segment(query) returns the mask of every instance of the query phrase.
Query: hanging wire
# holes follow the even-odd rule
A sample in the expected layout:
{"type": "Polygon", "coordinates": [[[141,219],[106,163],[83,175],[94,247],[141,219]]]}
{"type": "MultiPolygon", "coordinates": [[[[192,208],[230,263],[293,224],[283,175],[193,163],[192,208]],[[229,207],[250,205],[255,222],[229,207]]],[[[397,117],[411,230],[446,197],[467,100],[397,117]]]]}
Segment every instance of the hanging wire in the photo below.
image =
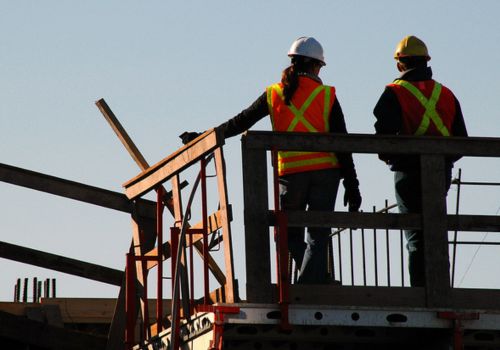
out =
{"type": "MultiPolygon", "coordinates": [[[[458,285],[459,286],[461,286],[462,283],[470,269],[482,245],[480,243],[477,248],[471,260],[458,285]]],[[[489,233],[490,232],[486,232],[483,237],[481,241],[481,243],[483,243],[487,237],[489,233]]],[[[499,206],[495,214],[497,216],[500,211],[500,206],[499,206]]]]}

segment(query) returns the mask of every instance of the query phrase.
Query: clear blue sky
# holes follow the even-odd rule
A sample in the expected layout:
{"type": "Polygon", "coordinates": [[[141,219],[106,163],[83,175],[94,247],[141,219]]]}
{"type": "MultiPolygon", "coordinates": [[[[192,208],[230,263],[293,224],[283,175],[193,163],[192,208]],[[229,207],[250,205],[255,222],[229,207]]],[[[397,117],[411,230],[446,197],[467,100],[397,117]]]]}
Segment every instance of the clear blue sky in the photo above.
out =
{"type": "MultiPolygon", "coordinates": [[[[470,135],[499,137],[500,45],[499,2],[495,0],[471,1],[457,0],[405,2],[401,1],[122,1],[0,1],[0,121],[1,125],[0,162],[116,191],[122,191],[121,184],[138,173],[138,169],[117,139],[93,103],[104,97],[150,163],[155,163],[180,147],[179,134],[186,130],[204,130],[219,124],[249,105],[271,83],[278,81],[282,70],[289,63],[286,53],[293,39],[304,35],[316,37],[323,45],[328,65],[320,72],[324,82],[336,86],[349,131],[357,133],[373,133],[373,108],[385,85],[398,75],[392,55],[397,42],[407,34],[417,35],[428,44],[435,79],[450,87],[460,100],[470,135]]],[[[129,215],[1,183],[0,240],[121,269],[132,235],[129,215]]],[[[117,288],[1,259],[0,300],[11,300],[16,277],[57,278],[59,296],[117,296],[117,288]]],[[[392,174],[374,155],[355,155],[365,211],[371,211],[372,206],[382,207],[386,198],[393,203],[392,174]]],[[[243,237],[241,183],[241,162],[239,136],[227,141],[226,149],[230,200],[234,207],[233,231],[236,249],[241,250],[243,237]]],[[[500,206],[499,188],[464,188],[461,208],[468,213],[496,214],[500,206]]],[[[466,181],[500,181],[500,160],[463,159],[458,164],[466,181]]],[[[495,262],[496,250],[480,249],[483,257],[475,257],[471,270],[463,278],[463,286],[500,285],[484,271],[495,262]]],[[[474,253],[472,248],[465,252],[457,279],[461,278],[474,253]]],[[[254,130],[270,130],[270,123],[266,119],[255,126],[254,130]]],[[[237,277],[244,282],[242,260],[237,259],[237,277]]],[[[449,210],[454,211],[454,189],[450,193],[449,210]]]]}

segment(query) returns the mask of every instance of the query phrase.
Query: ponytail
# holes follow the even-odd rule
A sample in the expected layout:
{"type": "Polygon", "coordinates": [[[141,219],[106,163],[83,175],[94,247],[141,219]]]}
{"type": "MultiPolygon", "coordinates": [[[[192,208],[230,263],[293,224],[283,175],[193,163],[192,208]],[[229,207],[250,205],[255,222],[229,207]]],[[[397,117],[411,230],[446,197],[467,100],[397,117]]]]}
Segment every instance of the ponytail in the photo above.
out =
{"type": "Polygon", "coordinates": [[[311,73],[313,69],[314,65],[321,64],[317,60],[310,58],[302,56],[293,56],[291,61],[291,65],[285,69],[282,73],[281,83],[283,84],[283,89],[284,101],[286,105],[290,105],[291,100],[294,94],[298,88],[299,82],[299,73],[311,73]]]}
{"type": "Polygon", "coordinates": [[[283,89],[284,101],[286,105],[290,105],[290,101],[298,87],[298,82],[299,82],[297,70],[293,63],[283,71],[281,81],[283,85],[283,89]]]}

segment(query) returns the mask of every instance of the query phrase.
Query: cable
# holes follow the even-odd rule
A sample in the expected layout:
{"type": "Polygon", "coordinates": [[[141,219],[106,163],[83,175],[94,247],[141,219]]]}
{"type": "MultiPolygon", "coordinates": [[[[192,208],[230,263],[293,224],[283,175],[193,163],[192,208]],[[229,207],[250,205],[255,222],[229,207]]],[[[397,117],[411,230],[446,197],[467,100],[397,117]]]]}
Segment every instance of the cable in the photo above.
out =
{"type": "MultiPolygon", "coordinates": [[[[470,269],[479,251],[479,250],[482,246],[483,245],[479,245],[476,250],[471,260],[458,285],[459,288],[470,269]]],[[[486,232],[484,235],[482,240],[481,241],[482,244],[488,235],[489,233],[489,232],[486,232]]],[[[496,216],[500,211],[500,206],[499,206],[495,214],[496,216]]]]}

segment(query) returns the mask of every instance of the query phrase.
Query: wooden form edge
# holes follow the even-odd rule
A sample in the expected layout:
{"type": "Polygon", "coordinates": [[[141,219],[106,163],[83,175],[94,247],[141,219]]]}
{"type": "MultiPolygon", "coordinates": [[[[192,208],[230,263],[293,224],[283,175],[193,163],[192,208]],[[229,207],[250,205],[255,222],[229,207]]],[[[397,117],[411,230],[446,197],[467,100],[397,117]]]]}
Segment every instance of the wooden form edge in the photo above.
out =
{"type": "Polygon", "coordinates": [[[206,155],[224,144],[223,138],[216,129],[211,129],[180,149],[144,171],[132,179],[122,185],[125,189],[125,193],[129,199],[134,199],[146,193],[171,178],[176,173],[186,168],[199,160],[202,156],[206,155]]]}

